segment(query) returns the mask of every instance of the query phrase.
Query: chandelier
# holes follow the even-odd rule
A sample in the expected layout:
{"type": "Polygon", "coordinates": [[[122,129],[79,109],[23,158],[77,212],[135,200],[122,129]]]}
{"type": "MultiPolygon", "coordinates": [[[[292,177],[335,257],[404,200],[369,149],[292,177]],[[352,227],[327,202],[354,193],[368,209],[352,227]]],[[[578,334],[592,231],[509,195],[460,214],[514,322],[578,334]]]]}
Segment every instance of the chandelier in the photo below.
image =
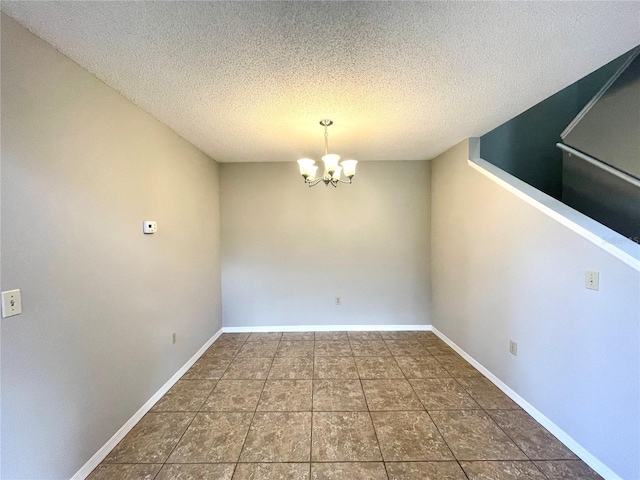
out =
{"type": "Polygon", "coordinates": [[[320,120],[320,125],[324,127],[325,147],[325,154],[322,158],[324,165],[324,173],[322,177],[315,178],[318,167],[314,166],[315,161],[311,159],[305,158],[298,160],[300,172],[304,179],[305,183],[312,187],[323,181],[326,187],[330,184],[334,187],[339,183],[344,183],[351,184],[355,173],[357,160],[344,160],[338,165],[340,158],[339,154],[328,154],[328,127],[332,125],[334,121],[327,119],[320,120]],[[342,173],[349,181],[340,179],[342,173]]]}

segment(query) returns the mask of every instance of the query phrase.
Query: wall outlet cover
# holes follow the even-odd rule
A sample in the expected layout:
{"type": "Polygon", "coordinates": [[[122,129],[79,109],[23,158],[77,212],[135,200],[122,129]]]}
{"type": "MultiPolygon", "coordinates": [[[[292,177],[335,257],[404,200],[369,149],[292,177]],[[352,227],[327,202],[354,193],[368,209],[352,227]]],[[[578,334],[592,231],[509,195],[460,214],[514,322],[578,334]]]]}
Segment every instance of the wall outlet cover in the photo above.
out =
{"type": "Polygon", "coordinates": [[[155,221],[144,221],[143,224],[143,233],[148,234],[152,234],[157,232],[157,222],[155,221]]]}
{"type": "Polygon", "coordinates": [[[585,274],[585,288],[593,290],[599,290],[599,272],[593,271],[586,271],[585,274]]]}

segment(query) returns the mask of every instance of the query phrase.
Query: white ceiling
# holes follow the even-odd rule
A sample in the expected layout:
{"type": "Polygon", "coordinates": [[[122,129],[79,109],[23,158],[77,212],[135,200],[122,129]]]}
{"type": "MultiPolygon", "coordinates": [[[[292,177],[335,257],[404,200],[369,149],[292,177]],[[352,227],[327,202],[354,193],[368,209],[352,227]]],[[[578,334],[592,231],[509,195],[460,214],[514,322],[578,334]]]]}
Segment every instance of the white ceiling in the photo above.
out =
{"type": "Polygon", "coordinates": [[[267,161],[293,161],[305,155],[318,160],[323,152],[322,118],[334,119],[330,132],[330,151],[361,160],[429,160],[467,136],[480,136],[640,43],[640,2],[174,2],[2,2],[4,11],[215,159],[222,162],[267,161]]]}

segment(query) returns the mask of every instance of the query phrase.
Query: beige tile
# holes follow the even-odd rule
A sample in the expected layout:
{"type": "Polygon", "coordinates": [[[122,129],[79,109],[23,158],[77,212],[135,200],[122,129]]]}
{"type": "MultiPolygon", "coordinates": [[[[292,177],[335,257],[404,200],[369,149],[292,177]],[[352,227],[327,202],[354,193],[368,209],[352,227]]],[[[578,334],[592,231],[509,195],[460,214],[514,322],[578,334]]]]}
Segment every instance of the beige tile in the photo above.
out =
{"type": "Polygon", "coordinates": [[[410,340],[414,339],[417,332],[413,331],[381,331],[380,333],[382,338],[386,340],[410,340]]]}
{"type": "Polygon", "coordinates": [[[257,409],[259,411],[311,411],[312,407],[312,380],[267,380],[264,387],[257,409]]]}
{"type": "Polygon", "coordinates": [[[274,357],[280,341],[255,341],[251,342],[247,341],[242,347],[238,353],[236,357],[274,357]]]}
{"type": "Polygon", "coordinates": [[[208,464],[202,463],[200,464],[165,464],[160,473],[155,480],[201,480],[205,479],[218,480],[231,480],[233,475],[235,463],[228,463],[208,464]]]}
{"type": "Polygon", "coordinates": [[[313,418],[312,461],[319,462],[381,461],[382,459],[371,420],[369,414],[364,412],[315,412],[313,418]]]}
{"type": "Polygon", "coordinates": [[[268,377],[270,379],[313,379],[313,358],[309,357],[286,357],[278,358],[276,357],[273,362],[268,377]]]}
{"type": "Polygon", "coordinates": [[[362,385],[365,395],[369,411],[411,410],[423,410],[424,408],[407,380],[401,379],[383,379],[381,380],[362,380],[362,385]]]}
{"type": "Polygon", "coordinates": [[[426,346],[428,352],[432,355],[442,356],[443,355],[454,355],[458,356],[458,354],[450,347],[443,342],[438,342],[440,343],[435,343],[431,344],[427,343],[426,346]]]}
{"type": "Polygon", "coordinates": [[[429,353],[426,349],[420,342],[412,340],[389,339],[385,339],[386,345],[394,356],[420,356],[429,355],[429,353]]]}
{"type": "Polygon", "coordinates": [[[434,356],[438,361],[452,376],[457,378],[481,376],[480,372],[459,356],[455,355],[442,355],[440,356],[434,356]]]}
{"type": "Polygon", "coordinates": [[[410,338],[421,342],[440,341],[441,341],[433,332],[429,331],[416,331],[418,332],[413,332],[412,336],[410,338]]]}
{"type": "Polygon", "coordinates": [[[371,331],[351,331],[347,333],[347,337],[348,335],[349,340],[381,340],[382,338],[379,332],[371,331]]]}
{"type": "Polygon", "coordinates": [[[530,459],[537,460],[560,460],[564,459],[575,460],[579,458],[574,454],[565,446],[523,410],[491,410],[487,412],[492,418],[505,432],[523,451],[530,459]]]}
{"type": "Polygon", "coordinates": [[[261,380],[220,380],[202,408],[203,411],[242,411],[253,412],[256,408],[265,382],[261,380]]]}
{"type": "Polygon", "coordinates": [[[310,463],[240,463],[237,467],[233,480],[308,480],[310,471],[310,463]]]}
{"type": "Polygon", "coordinates": [[[448,346],[447,344],[435,335],[429,335],[431,336],[426,336],[419,339],[419,340],[425,347],[442,346],[448,346]]]}
{"type": "Polygon", "coordinates": [[[312,480],[387,480],[387,476],[383,462],[345,462],[343,463],[313,463],[311,466],[312,480]]]}
{"type": "Polygon", "coordinates": [[[348,356],[352,356],[353,354],[348,340],[344,340],[320,341],[316,340],[315,347],[314,356],[328,356],[335,357],[348,356]]]}
{"type": "Polygon", "coordinates": [[[223,333],[216,341],[215,343],[229,341],[239,341],[244,342],[249,337],[250,333],[223,333]]]}
{"type": "Polygon", "coordinates": [[[479,406],[457,382],[452,378],[439,378],[437,379],[413,379],[409,380],[420,400],[424,405],[427,410],[475,409],[481,408],[479,406]]]}
{"type": "Polygon", "coordinates": [[[392,462],[386,464],[389,480],[467,480],[467,478],[457,462],[453,461],[442,461],[438,462],[392,462]]]}
{"type": "Polygon", "coordinates": [[[431,411],[430,415],[458,460],[528,460],[524,454],[506,435],[483,410],[443,410],[441,411],[431,411]]]}
{"type": "Polygon", "coordinates": [[[396,356],[395,359],[403,372],[407,378],[446,378],[451,376],[440,364],[436,359],[430,356],[396,356]]]}
{"type": "Polygon", "coordinates": [[[359,379],[358,371],[353,357],[316,357],[314,360],[314,378],[319,379],[359,379]]]}
{"type": "Polygon", "coordinates": [[[194,463],[217,462],[236,462],[238,458],[252,418],[253,413],[223,412],[198,413],[167,461],[167,463],[194,463]]]}
{"type": "Polygon", "coordinates": [[[314,411],[367,411],[367,406],[360,381],[358,380],[315,380],[313,387],[313,407],[314,411]]]}
{"type": "Polygon", "coordinates": [[[215,380],[188,380],[179,380],[154,406],[151,411],[157,412],[164,411],[198,411],[201,407],[217,383],[215,380]]]}
{"type": "Polygon", "coordinates": [[[315,340],[315,332],[285,332],[280,340],[285,341],[311,341],[315,340]]]}
{"type": "Polygon", "coordinates": [[[243,449],[240,458],[240,462],[309,462],[311,434],[311,412],[257,412],[252,423],[243,449]]]}
{"type": "Polygon", "coordinates": [[[348,340],[347,332],[343,331],[339,332],[315,332],[315,341],[325,341],[344,340],[348,340]]]}
{"type": "Polygon", "coordinates": [[[150,412],[145,415],[113,450],[109,454],[102,463],[161,463],[165,461],[180,439],[194,417],[195,413],[154,413],[150,412]]]}
{"type": "Polygon", "coordinates": [[[532,462],[526,461],[477,461],[473,462],[460,462],[462,467],[470,480],[520,480],[524,479],[531,480],[545,480],[546,478],[536,467],[532,462]]]}
{"type": "Polygon", "coordinates": [[[428,461],[453,460],[453,456],[427,412],[422,411],[402,412],[371,412],[371,415],[384,460],[388,462],[393,461],[428,461]]]}
{"type": "Polygon", "coordinates": [[[399,378],[404,378],[403,374],[393,357],[354,357],[360,378],[365,379],[376,379],[399,378]]]}
{"type": "Polygon", "coordinates": [[[267,342],[280,340],[283,334],[280,332],[261,332],[257,333],[251,333],[247,339],[247,342],[267,342]]]}
{"type": "Polygon", "coordinates": [[[484,409],[519,409],[520,407],[490,381],[484,377],[469,377],[456,379],[477,403],[484,409]]]}
{"type": "Polygon", "coordinates": [[[282,340],[276,352],[276,357],[313,357],[315,342],[313,341],[296,341],[282,340]]]}
{"type": "Polygon", "coordinates": [[[556,461],[535,461],[536,466],[541,470],[548,480],[602,480],[602,477],[599,475],[581,460],[558,460],[556,461]]]}
{"type": "Polygon", "coordinates": [[[183,376],[182,379],[220,379],[230,364],[230,359],[215,357],[206,357],[208,358],[201,357],[194,364],[183,376]]]}
{"type": "Polygon", "coordinates": [[[266,379],[268,375],[272,362],[272,358],[240,358],[236,357],[233,361],[222,378],[226,380],[233,379],[266,379]]]}
{"type": "Polygon", "coordinates": [[[354,356],[389,356],[392,354],[381,339],[379,340],[350,340],[350,344],[354,356]]]}
{"type": "Polygon", "coordinates": [[[202,355],[202,358],[220,358],[230,360],[234,358],[237,354],[241,348],[241,344],[232,345],[218,346],[214,344],[202,355]]]}
{"type": "Polygon", "coordinates": [[[162,466],[162,464],[100,464],[87,478],[87,480],[112,480],[116,479],[121,480],[153,480],[162,466]]]}

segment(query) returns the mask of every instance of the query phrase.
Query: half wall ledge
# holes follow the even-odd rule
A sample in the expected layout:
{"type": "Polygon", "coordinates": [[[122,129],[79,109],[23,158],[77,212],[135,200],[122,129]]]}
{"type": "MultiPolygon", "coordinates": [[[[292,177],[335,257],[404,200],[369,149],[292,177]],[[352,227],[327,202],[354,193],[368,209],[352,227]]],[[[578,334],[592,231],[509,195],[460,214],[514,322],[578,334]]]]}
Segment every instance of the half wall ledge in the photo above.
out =
{"type": "Polygon", "coordinates": [[[468,165],[508,191],[546,215],[618,259],[640,273],[640,245],[559,201],[522,181],[483,159],[479,157],[480,147],[480,138],[469,138],[469,150],[468,165]]]}

